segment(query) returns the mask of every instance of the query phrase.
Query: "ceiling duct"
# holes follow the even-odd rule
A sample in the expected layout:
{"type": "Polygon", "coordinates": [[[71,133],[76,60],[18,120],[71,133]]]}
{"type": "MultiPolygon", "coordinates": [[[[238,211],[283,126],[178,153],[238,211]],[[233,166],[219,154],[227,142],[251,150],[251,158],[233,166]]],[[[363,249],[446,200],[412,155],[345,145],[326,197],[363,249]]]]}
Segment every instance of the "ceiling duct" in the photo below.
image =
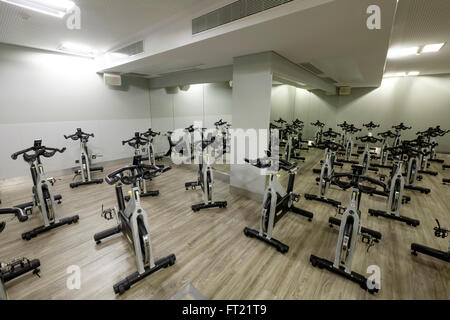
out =
{"type": "Polygon", "coordinates": [[[144,52],[144,43],[143,41],[139,41],[134,43],[120,49],[113,51],[113,53],[115,53],[129,56],[133,56],[144,52]]]}
{"type": "Polygon", "coordinates": [[[132,73],[126,73],[122,75],[126,77],[141,78],[147,78],[151,76],[148,74],[135,73],[131,72],[132,73]]]}
{"type": "Polygon", "coordinates": [[[192,20],[192,34],[194,35],[207,30],[244,18],[257,13],[262,12],[289,2],[294,0],[238,0],[228,5],[196,18],[192,20]]]}

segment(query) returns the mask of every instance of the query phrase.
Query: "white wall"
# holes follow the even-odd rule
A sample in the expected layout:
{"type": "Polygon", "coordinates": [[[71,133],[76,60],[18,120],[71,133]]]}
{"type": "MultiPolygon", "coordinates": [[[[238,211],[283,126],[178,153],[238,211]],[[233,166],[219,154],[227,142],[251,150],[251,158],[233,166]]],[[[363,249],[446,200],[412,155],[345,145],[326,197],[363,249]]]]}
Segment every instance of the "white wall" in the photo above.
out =
{"type": "MultiPolygon", "coordinates": [[[[272,71],[271,66],[271,52],[234,58],[233,83],[233,127],[239,129],[248,130],[248,129],[268,131],[270,122],[271,104],[272,71]]],[[[246,157],[253,159],[264,156],[268,143],[267,139],[259,139],[258,146],[250,145],[246,142],[245,155],[238,154],[239,150],[235,150],[234,159],[231,159],[232,163],[237,163],[230,166],[230,183],[233,188],[237,188],[238,194],[242,190],[247,190],[252,194],[261,195],[264,193],[266,177],[262,175],[260,170],[247,164],[238,164],[243,162],[243,158],[246,157]]]]}
{"type": "Polygon", "coordinates": [[[0,179],[28,175],[28,165],[21,159],[14,161],[9,157],[12,153],[32,146],[34,139],[42,139],[45,146],[61,148],[65,146],[69,149],[63,154],[43,161],[47,171],[63,169],[73,167],[78,153],[78,143],[64,140],[63,135],[73,133],[79,127],[86,131],[95,133],[95,138],[91,139],[90,146],[94,152],[104,155],[100,161],[114,160],[132,155],[132,149],[121,146],[121,141],[132,136],[135,131],[144,130],[150,126],[150,118],[148,84],[148,80],[125,79],[122,88],[111,88],[104,85],[101,75],[95,74],[93,60],[66,55],[61,55],[22,47],[0,44],[0,134],[2,138],[0,142],[0,179]]]}
{"type": "MultiPolygon", "coordinates": [[[[403,138],[408,139],[414,139],[416,132],[425,130],[431,126],[441,125],[442,129],[450,129],[450,74],[443,75],[394,78],[383,79],[382,85],[378,88],[354,88],[350,96],[328,96],[323,92],[315,90],[311,92],[286,85],[273,86],[271,104],[271,122],[281,117],[286,120],[291,121],[298,118],[306,123],[304,133],[306,138],[312,138],[315,130],[309,123],[319,120],[325,123],[329,127],[336,129],[337,124],[346,121],[360,127],[365,123],[373,121],[382,125],[379,131],[384,131],[401,122],[413,127],[413,129],[404,133],[403,138]],[[293,93],[295,97],[293,103],[292,97],[293,93]]],[[[450,133],[444,137],[438,139],[439,144],[438,151],[450,153],[450,133]]],[[[361,136],[367,132],[363,130],[361,136]]]]}
{"type": "MultiPolygon", "coordinates": [[[[415,138],[415,132],[425,130],[431,126],[441,125],[442,129],[450,129],[450,74],[444,75],[389,78],[383,80],[381,87],[374,89],[364,88],[354,89],[351,96],[339,97],[338,122],[345,120],[352,122],[359,126],[364,122],[372,120],[376,123],[381,123],[384,130],[402,122],[414,128],[404,133],[404,139],[415,138]]],[[[439,146],[437,151],[450,153],[450,133],[444,137],[438,139],[439,146]]]]}

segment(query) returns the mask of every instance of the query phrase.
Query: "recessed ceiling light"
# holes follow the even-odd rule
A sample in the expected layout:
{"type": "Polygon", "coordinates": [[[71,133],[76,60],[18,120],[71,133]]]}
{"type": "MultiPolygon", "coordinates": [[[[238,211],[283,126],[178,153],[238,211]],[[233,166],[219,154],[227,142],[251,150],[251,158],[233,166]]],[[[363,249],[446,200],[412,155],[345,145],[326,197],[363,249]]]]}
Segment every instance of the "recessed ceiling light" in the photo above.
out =
{"type": "Polygon", "coordinates": [[[408,76],[416,76],[420,75],[420,72],[418,71],[410,71],[412,72],[408,72],[408,76]]]}
{"type": "Polygon", "coordinates": [[[437,52],[444,46],[445,42],[444,43],[434,44],[425,45],[421,51],[421,53],[424,53],[437,52]]]}
{"type": "Polygon", "coordinates": [[[72,1],[66,0],[0,0],[0,1],[27,9],[37,12],[53,16],[58,18],[62,18],[76,5],[72,1]]]}
{"type": "Polygon", "coordinates": [[[75,43],[67,42],[61,45],[58,49],[65,52],[76,55],[87,56],[92,57],[96,54],[95,53],[93,49],[87,46],[75,43]]]}
{"type": "Polygon", "coordinates": [[[399,48],[390,49],[387,56],[389,59],[393,59],[411,55],[415,55],[418,54],[419,48],[417,45],[416,47],[402,48],[401,49],[399,48]]]}

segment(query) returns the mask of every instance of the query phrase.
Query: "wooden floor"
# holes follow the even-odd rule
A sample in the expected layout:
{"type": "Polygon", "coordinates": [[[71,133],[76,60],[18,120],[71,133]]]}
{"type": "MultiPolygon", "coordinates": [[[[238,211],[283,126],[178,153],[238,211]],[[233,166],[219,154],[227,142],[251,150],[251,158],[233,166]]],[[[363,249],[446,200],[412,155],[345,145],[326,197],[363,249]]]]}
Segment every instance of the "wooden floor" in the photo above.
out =
{"type": "MultiPolygon", "coordinates": [[[[157,258],[175,253],[178,260],[174,266],[157,272],[139,283],[121,297],[115,297],[112,286],[136,270],[134,257],[124,237],[118,235],[96,247],[93,234],[115,225],[101,218],[101,207],[115,206],[114,188],[106,184],[70,189],[71,175],[59,176],[54,191],[63,195],[63,203],[57,207],[60,218],[77,214],[81,217],[78,224],[63,227],[39,236],[29,242],[21,240],[20,234],[42,224],[38,211],[25,223],[7,220],[7,227],[0,237],[0,256],[3,262],[18,257],[39,258],[42,265],[41,279],[29,274],[6,285],[10,299],[169,299],[191,283],[206,299],[450,299],[450,268],[448,263],[422,255],[415,257],[410,254],[410,243],[415,242],[447,251],[448,240],[434,238],[434,219],[438,218],[444,226],[450,226],[450,186],[441,185],[443,176],[450,177],[450,171],[442,172],[441,165],[433,164],[431,168],[440,172],[438,177],[425,176],[422,185],[432,188],[430,196],[408,191],[412,198],[411,203],[403,207],[402,214],[420,220],[421,224],[417,229],[394,221],[370,217],[367,213],[368,208],[385,209],[385,198],[362,196],[362,221],[364,226],[380,231],[383,235],[382,241],[366,253],[367,247],[359,240],[353,264],[353,270],[364,275],[368,266],[377,265],[381,268],[382,286],[379,294],[371,295],[363,291],[358,285],[329,272],[312,267],[308,261],[311,254],[333,260],[338,233],[337,229],[330,229],[327,222],[329,217],[335,215],[335,210],[326,204],[301,199],[297,206],[315,212],[313,223],[290,212],[275,227],[274,237],[290,246],[290,250],[285,256],[258,240],[246,238],[242,231],[245,226],[257,228],[261,204],[243,197],[229,194],[227,184],[217,181],[217,200],[227,199],[229,204],[227,209],[214,209],[197,213],[191,212],[190,205],[201,201],[201,191],[184,190],[184,182],[195,180],[195,172],[182,167],[175,168],[153,182],[153,186],[161,191],[160,197],[142,199],[149,218],[154,253],[157,258]],[[71,291],[66,288],[67,268],[74,264],[81,268],[81,289],[71,291]]],[[[18,178],[0,182],[2,208],[31,200],[31,178],[18,178]]],[[[317,167],[322,153],[309,151],[307,164],[301,164],[294,191],[301,194],[318,192],[311,168],[317,167]]],[[[348,203],[349,194],[334,187],[330,191],[330,197],[348,203]]],[[[107,172],[127,163],[106,167],[107,172]]],[[[28,171],[24,164],[24,174],[28,171]]]]}

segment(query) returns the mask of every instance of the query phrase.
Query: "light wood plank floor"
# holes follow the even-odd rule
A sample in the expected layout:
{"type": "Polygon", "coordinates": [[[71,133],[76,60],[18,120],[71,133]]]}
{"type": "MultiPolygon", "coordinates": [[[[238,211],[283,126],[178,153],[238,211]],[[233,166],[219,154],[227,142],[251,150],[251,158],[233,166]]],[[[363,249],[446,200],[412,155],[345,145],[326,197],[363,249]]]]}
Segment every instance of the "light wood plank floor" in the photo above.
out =
{"type": "MultiPolygon", "coordinates": [[[[257,228],[261,204],[243,197],[229,194],[227,184],[217,180],[217,200],[227,199],[229,204],[227,209],[214,209],[197,213],[191,212],[190,205],[201,201],[201,191],[184,190],[184,182],[195,180],[196,173],[183,167],[176,167],[151,183],[162,192],[159,197],[142,199],[151,227],[154,254],[157,258],[173,253],[178,257],[173,267],[159,271],[138,284],[119,299],[169,299],[191,283],[208,299],[450,299],[450,268],[448,263],[423,255],[411,256],[409,248],[411,243],[415,242],[447,251],[448,240],[436,239],[433,232],[434,219],[438,218],[444,226],[450,227],[449,204],[450,186],[441,185],[442,178],[450,176],[450,171],[443,172],[441,166],[433,163],[431,168],[440,172],[438,177],[425,176],[422,185],[432,188],[430,196],[408,191],[413,201],[403,207],[402,214],[419,219],[422,224],[416,229],[394,221],[370,217],[367,212],[368,208],[385,209],[385,198],[362,196],[362,220],[364,226],[380,231],[383,235],[382,241],[367,252],[364,244],[359,240],[353,265],[355,271],[364,274],[369,265],[379,265],[382,273],[382,287],[380,293],[374,296],[363,291],[355,284],[327,271],[312,267],[308,261],[311,254],[333,260],[338,231],[328,227],[328,218],[336,213],[329,205],[303,199],[296,205],[316,214],[312,223],[294,214],[287,214],[276,226],[273,236],[291,247],[285,256],[258,240],[246,238],[242,231],[245,226],[257,228]]],[[[115,205],[114,188],[106,184],[69,189],[72,175],[60,175],[54,191],[63,195],[63,202],[58,208],[60,218],[77,214],[81,217],[77,225],[65,226],[39,236],[29,242],[21,240],[20,234],[42,224],[38,211],[25,224],[8,220],[7,227],[0,237],[0,256],[3,262],[21,256],[41,259],[41,278],[27,275],[6,285],[10,299],[116,299],[111,286],[136,270],[134,257],[124,237],[118,235],[96,247],[93,234],[113,226],[114,222],[109,222],[100,217],[101,206],[109,207],[115,205]],[[78,265],[82,270],[81,289],[72,291],[66,288],[67,266],[78,265]]],[[[17,178],[0,182],[2,208],[31,200],[31,178],[17,178]]],[[[307,164],[301,164],[294,191],[301,194],[318,192],[312,167],[318,168],[322,152],[309,151],[307,164]]],[[[330,191],[330,197],[347,204],[349,194],[334,187],[330,191]]],[[[105,167],[107,173],[127,163],[105,167]]],[[[29,170],[24,163],[24,174],[29,170]]]]}

